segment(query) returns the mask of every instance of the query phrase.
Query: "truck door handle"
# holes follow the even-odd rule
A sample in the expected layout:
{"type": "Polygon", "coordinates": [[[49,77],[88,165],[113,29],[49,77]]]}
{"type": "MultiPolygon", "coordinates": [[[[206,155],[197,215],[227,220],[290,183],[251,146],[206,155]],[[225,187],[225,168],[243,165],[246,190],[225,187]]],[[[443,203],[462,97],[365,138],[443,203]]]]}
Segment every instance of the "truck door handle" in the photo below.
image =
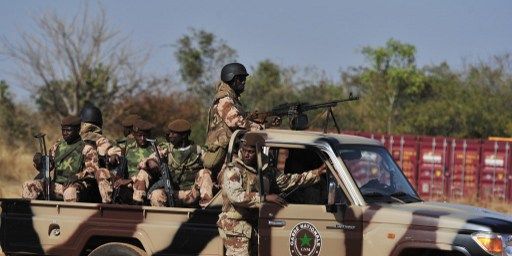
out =
{"type": "Polygon", "coordinates": [[[278,227],[282,227],[286,225],[286,222],[283,220],[269,220],[268,223],[269,226],[278,227]]]}

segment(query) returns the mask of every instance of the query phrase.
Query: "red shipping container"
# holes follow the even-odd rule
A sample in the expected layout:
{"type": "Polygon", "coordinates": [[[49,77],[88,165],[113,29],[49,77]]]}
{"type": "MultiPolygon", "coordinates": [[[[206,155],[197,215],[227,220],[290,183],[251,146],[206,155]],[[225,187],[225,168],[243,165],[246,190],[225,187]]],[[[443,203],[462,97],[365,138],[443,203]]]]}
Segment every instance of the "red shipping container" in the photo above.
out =
{"type": "Polygon", "coordinates": [[[416,136],[408,135],[394,136],[396,135],[389,135],[388,140],[387,146],[394,159],[400,167],[403,172],[413,186],[413,187],[417,188],[417,181],[418,153],[418,144],[416,136]]]}
{"type": "Polygon", "coordinates": [[[387,144],[386,136],[385,135],[380,133],[364,132],[358,132],[357,135],[360,136],[376,140],[380,141],[382,144],[386,146],[387,144]]]}
{"type": "Polygon", "coordinates": [[[480,163],[481,141],[476,139],[449,139],[450,155],[448,167],[449,178],[448,187],[448,196],[451,198],[471,197],[472,196],[476,197],[478,193],[478,178],[480,163]]]}
{"type": "Polygon", "coordinates": [[[419,138],[418,188],[418,192],[421,197],[426,200],[442,200],[446,199],[446,179],[445,174],[449,147],[448,146],[447,139],[443,137],[429,137],[425,136],[419,138]]]}
{"type": "Polygon", "coordinates": [[[480,190],[479,192],[480,200],[496,199],[503,200],[507,199],[507,183],[510,172],[510,146],[509,142],[491,141],[484,141],[482,145],[481,166],[482,166],[480,174],[480,190]]]}

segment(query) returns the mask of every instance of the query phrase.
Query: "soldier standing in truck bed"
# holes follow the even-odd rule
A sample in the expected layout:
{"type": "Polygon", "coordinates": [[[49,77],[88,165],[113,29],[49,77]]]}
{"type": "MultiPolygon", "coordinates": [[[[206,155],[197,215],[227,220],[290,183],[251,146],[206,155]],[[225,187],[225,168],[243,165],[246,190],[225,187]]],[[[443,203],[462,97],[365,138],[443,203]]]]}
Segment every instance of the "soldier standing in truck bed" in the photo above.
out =
{"type": "Polygon", "coordinates": [[[206,145],[207,148],[205,154],[204,163],[205,167],[211,170],[215,176],[224,162],[230,138],[233,132],[237,129],[256,130],[263,129],[263,126],[247,119],[246,114],[240,101],[240,97],[245,88],[246,77],[249,75],[243,65],[239,63],[231,63],[224,66],[221,71],[221,81],[217,86],[217,91],[208,115],[208,121],[206,145]]]}
{"type": "MultiPolygon", "coordinates": [[[[62,135],[63,141],[59,141],[53,145],[49,151],[51,176],[52,178],[51,185],[50,198],[58,200],[63,200],[67,202],[98,202],[100,199],[98,188],[98,184],[103,177],[102,174],[109,171],[98,166],[98,155],[94,145],[88,144],[82,140],[79,134],[80,128],[80,118],[76,116],[69,116],[62,119],[61,124],[62,135]]],[[[40,199],[42,195],[45,185],[43,180],[38,180],[28,181],[23,184],[22,197],[29,199],[40,199]]],[[[34,155],[34,165],[39,171],[42,165],[41,154],[34,155]]],[[[105,204],[107,198],[102,198],[105,204]]]]}
{"type": "MultiPolygon", "coordinates": [[[[194,207],[198,205],[204,208],[213,198],[213,184],[210,170],[203,168],[203,151],[201,147],[189,139],[191,131],[191,124],[187,121],[183,119],[177,119],[168,124],[166,132],[169,144],[159,149],[161,155],[163,160],[167,161],[170,168],[172,180],[174,185],[175,193],[174,198],[178,201],[175,203],[188,207],[194,207]]],[[[163,188],[153,189],[149,197],[152,206],[163,206],[167,205],[167,197],[163,188]]],[[[154,154],[148,159],[148,163],[142,163],[152,166],[152,168],[158,168],[157,159],[154,154]]]]}
{"type": "Polygon", "coordinates": [[[320,181],[320,176],[326,172],[325,164],[316,169],[306,172],[294,174],[285,174],[263,162],[262,171],[265,193],[259,193],[259,182],[257,168],[256,147],[259,147],[260,153],[265,140],[260,135],[247,133],[242,139],[241,156],[230,163],[226,164],[219,175],[219,181],[221,185],[223,202],[222,212],[217,223],[226,251],[226,255],[245,255],[256,254],[255,245],[250,245],[255,243],[253,227],[258,218],[258,209],[264,201],[277,204],[282,206],[286,206],[286,201],[277,194],[287,192],[297,187],[303,187],[314,184],[320,181]]]}

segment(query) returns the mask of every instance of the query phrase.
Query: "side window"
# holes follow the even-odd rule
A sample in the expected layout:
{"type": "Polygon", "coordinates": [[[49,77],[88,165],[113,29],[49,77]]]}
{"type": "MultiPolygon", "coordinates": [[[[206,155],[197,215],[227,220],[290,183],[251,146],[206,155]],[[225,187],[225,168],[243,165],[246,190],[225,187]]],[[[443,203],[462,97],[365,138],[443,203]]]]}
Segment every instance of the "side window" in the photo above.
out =
{"type": "MultiPolygon", "coordinates": [[[[279,172],[289,175],[300,174],[320,167],[323,163],[323,161],[318,150],[314,148],[270,148],[269,153],[271,164],[279,170],[279,172]]],[[[292,190],[281,193],[288,203],[297,204],[327,204],[327,179],[324,174],[317,183],[292,189],[292,190]]]]}

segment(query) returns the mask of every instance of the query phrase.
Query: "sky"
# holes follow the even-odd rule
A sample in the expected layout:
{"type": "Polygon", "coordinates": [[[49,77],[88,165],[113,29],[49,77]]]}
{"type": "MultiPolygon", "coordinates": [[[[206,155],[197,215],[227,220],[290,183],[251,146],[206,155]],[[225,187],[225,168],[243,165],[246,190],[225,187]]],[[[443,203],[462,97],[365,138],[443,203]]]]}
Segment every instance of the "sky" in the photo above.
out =
{"type": "MultiPolygon", "coordinates": [[[[261,61],[268,59],[284,67],[315,67],[335,82],[340,79],[340,71],[349,67],[368,64],[360,52],[363,46],[382,46],[391,38],[416,46],[417,52],[416,59],[419,66],[437,64],[445,61],[455,69],[461,69],[465,63],[488,60],[492,55],[498,55],[512,52],[512,1],[432,0],[374,0],[344,1],[340,0],[310,1],[288,0],[228,1],[158,0],[144,1],[126,0],[120,1],[88,1],[90,11],[98,13],[98,5],[104,8],[111,26],[130,38],[134,49],[151,49],[151,56],[145,69],[155,74],[177,74],[178,68],[173,53],[175,49],[172,45],[192,28],[205,30],[214,34],[237,51],[238,61],[246,65],[250,71],[261,61]]],[[[49,1],[37,0],[16,1],[0,0],[0,32],[2,37],[12,42],[19,41],[19,31],[36,31],[33,18],[48,10],[66,17],[73,17],[84,7],[84,1],[62,0],[49,1]]],[[[0,79],[6,80],[19,100],[28,100],[28,94],[11,75],[13,69],[12,60],[0,55],[0,79]]]]}

